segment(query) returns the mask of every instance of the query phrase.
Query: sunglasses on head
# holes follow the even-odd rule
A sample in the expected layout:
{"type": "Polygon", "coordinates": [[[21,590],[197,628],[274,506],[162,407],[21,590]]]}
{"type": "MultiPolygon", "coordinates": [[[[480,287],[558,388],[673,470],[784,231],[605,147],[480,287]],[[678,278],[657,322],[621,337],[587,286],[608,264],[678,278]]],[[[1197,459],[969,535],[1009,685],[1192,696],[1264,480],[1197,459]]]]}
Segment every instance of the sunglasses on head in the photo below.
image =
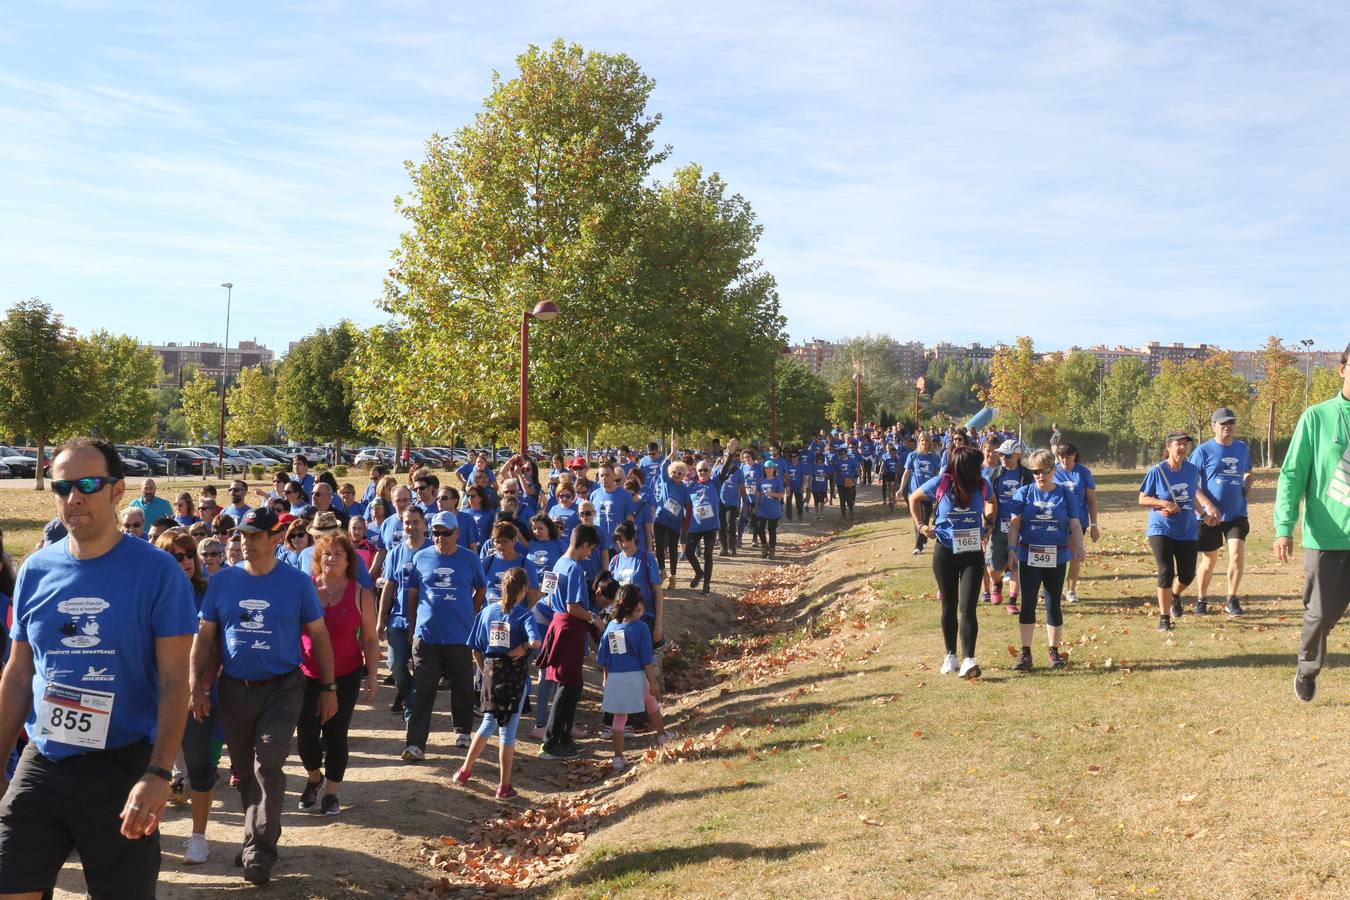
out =
{"type": "Polygon", "coordinates": [[[96,493],[106,485],[113,484],[121,479],[99,476],[90,476],[77,479],[69,479],[55,480],[51,482],[51,489],[60,497],[64,498],[69,496],[73,489],[84,495],[90,495],[96,493]]]}

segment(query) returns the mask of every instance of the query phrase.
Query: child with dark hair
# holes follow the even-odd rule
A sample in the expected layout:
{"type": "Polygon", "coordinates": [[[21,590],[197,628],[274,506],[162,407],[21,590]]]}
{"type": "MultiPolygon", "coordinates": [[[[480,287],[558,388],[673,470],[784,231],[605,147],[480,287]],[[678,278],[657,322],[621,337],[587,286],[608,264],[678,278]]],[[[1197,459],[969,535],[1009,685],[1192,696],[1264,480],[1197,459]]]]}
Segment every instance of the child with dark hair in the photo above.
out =
{"type": "Polygon", "coordinates": [[[630,714],[646,711],[650,721],[658,733],[658,743],[666,743],[673,735],[665,731],[658,701],[660,694],[659,678],[656,668],[651,633],[642,617],[644,610],[642,594],[636,585],[628,584],[621,589],[613,619],[601,637],[597,660],[604,677],[602,710],[613,715],[612,737],[614,754],[611,764],[615,772],[621,771],[626,765],[623,750],[626,723],[630,714]]]}

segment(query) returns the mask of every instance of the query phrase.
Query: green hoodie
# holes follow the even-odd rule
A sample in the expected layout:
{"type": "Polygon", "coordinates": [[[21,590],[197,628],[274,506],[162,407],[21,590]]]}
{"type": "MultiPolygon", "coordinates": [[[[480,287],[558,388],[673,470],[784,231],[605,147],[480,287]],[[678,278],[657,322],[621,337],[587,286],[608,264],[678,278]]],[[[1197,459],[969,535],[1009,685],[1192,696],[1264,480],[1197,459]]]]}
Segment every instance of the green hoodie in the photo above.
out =
{"type": "Polygon", "coordinates": [[[1305,505],[1302,538],[1303,547],[1311,549],[1337,551],[1350,549],[1350,400],[1339,394],[1332,399],[1309,407],[1300,418],[1279,476],[1274,511],[1276,537],[1291,537],[1298,518],[1301,498],[1305,505]]]}

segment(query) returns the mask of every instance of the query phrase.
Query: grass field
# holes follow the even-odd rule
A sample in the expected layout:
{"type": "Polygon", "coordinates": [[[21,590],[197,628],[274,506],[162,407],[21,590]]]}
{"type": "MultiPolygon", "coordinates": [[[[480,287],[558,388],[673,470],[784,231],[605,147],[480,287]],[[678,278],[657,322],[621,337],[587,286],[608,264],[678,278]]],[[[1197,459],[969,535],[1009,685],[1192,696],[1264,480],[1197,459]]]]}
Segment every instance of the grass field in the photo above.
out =
{"type": "MultiPolygon", "coordinates": [[[[809,578],[782,613],[784,634],[819,634],[808,608],[840,624],[831,637],[796,644],[813,657],[757,682],[742,680],[698,698],[692,734],[731,726],[715,747],[679,764],[651,765],[616,796],[621,812],[586,843],[581,864],[557,889],[561,895],[892,896],[1344,896],[1350,892],[1350,840],[1342,831],[1348,765],[1341,744],[1350,690],[1343,681],[1350,631],[1337,637],[1317,702],[1300,706],[1290,690],[1300,621],[1301,567],[1276,563],[1270,549],[1274,473],[1266,472],[1255,485],[1243,618],[1184,616],[1171,636],[1156,632],[1152,561],[1142,536],[1144,515],[1135,505],[1140,473],[1106,473],[1099,479],[1104,535],[1090,553],[1078,605],[1065,608],[1070,667],[1052,674],[1045,666],[1043,630],[1035,648],[1036,672],[1012,673],[1009,646],[1017,643],[1015,619],[998,607],[981,606],[980,648],[985,675],[976,684],[938,674],[942,648],[928,555],[913,557],[909,520],[865,521],[814,549],[809,578]]],[[[794,642],[781,638],[764,652],[780,653],[794,642]]]]}

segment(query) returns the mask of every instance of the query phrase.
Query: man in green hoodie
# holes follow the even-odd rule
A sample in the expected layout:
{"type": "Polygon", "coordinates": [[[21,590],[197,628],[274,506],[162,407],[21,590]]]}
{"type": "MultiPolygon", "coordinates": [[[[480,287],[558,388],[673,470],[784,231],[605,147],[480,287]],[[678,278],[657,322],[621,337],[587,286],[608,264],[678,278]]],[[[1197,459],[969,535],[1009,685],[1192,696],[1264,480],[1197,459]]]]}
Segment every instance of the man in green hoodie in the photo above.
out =
{"type": "Polygon", "coordinates": [[[1350,599],[1350,365],[1350,344],[1341,355],[1338,371],[1344,383],[1338,396],[1308,408],[1301,416],[1280,473],[1274,510],[1275,532],[1274,553],[1282,563],[1292,556],[1292,532],[1298,520],[1300,499],[1304,505],[1302,540],[1304,548],[1304,622],[1294,688],[1298,700],[1309,703],[1316,694],[1316,679],[1325,661],[1327,636],[1345,612],[1350,599]]]}

